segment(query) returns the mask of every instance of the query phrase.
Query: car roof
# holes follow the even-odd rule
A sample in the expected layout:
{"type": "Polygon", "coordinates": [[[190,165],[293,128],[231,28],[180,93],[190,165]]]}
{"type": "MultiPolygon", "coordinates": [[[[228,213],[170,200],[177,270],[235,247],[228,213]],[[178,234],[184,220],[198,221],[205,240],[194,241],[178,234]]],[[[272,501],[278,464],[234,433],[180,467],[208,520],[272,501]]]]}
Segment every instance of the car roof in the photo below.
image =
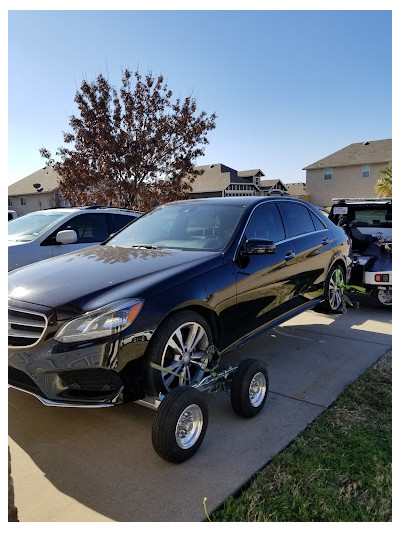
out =
{"type": "MultiPolygon", "coordinates": [[[[182,200],[170,203],[174,204],[197,203],[223,204],[232,205],[240,205],[245,207],[253,205],[267,201],[294,201],[302,203],[306,205],[310,205],[309,203],[297,198],[286,196],[270,195],[272,196],[243,196],[233,197],[229,196],[225,197],[217,197],[201,198],[182,200]]],[[[168,204],[161,204],[164,205],[170,205],[168,204]]]]}
{"type": "Polygon", "coordinates": [[[144,213],[142,212],[136,211],[119,208],[87,207],[76,207],[70,208],[67,207],[63,208],[53,208],[42,210],[34,211],[37,213],[62,213],[67,215],[72,213],[85,212],[91,213],[96,212],[106,212],[114,214],[123,214],[139,216],[144,213]]]}

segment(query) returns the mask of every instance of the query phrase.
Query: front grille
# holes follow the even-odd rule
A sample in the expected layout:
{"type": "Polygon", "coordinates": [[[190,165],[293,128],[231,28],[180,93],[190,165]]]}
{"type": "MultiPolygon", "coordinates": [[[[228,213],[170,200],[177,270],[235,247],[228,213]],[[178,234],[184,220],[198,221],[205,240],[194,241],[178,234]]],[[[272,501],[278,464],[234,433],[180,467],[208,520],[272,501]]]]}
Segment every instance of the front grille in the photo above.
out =
{"type": "Polygon", "coordinates": [[[43,396],[42,392],[33,380],[26,374],[22,371],[11,366],[8,366],[8,384],[43,396]]]}
{"type": "Polygon", "coordinates": [[[119,375],[114,371],[102,368],[86,368],[88,369],[71,370],[59,372],[62,384],[72,390],[79,391],[106,392],[111,392],[120,390],[123,384],[119,375]]]}
{"type": "Polygon", "coordinates": [[[39,313],[8,307],[8,345],[14,347],[31,347],[38,343],[46,330],[47,322],[45,315],[39,313]]]}

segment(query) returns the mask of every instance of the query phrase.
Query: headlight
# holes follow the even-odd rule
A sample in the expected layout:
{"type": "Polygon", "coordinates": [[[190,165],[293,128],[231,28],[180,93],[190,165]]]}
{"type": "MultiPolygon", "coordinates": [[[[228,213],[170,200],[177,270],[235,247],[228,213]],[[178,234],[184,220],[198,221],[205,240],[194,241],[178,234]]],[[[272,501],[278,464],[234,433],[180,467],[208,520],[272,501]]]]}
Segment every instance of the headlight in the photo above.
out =
{"type": "Polygon", "coordinates": [[[135,299],[128,299],[118,301],[93,311],[87,313],[66,323],[55,335],[53,339],[64,343],[84,341],[109,336],[124,330],[136,319],[143,305],[143,300],[135,299]]]}

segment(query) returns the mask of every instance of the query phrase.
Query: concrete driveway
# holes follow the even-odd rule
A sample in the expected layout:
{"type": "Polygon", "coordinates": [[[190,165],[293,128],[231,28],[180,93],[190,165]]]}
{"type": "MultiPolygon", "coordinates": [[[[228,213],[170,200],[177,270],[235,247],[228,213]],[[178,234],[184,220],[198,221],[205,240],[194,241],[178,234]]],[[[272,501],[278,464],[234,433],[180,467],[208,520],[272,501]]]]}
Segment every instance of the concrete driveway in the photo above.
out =
{"type": "Polygon", "coordinates": [[[154,412],[134,404],[105,409],[69,409],[45,407],[34,397],[15,390],[9,389],[9,432],[16,505],[20,521],[72,521],[161,521],[201,521],[205,519],[203,500],[207,496],[209,513],[236,491],[334,401],[344,388],[381,357],[391,347],[391,310],[382,308],[374,308],[367,305],[343,315],[327,315],[309,311],[258,337],[230,354],[226,360],[230,364],[251,356],[266,361],[270,380],[270,391],[264,410],[256,417],[249,420],[241,419],[232,412],[228,393],[209,395],[209,426],[202,447],[192,459],[180,465],[167,464],[154,453],[151,443],[151,428],[154,412]]]}

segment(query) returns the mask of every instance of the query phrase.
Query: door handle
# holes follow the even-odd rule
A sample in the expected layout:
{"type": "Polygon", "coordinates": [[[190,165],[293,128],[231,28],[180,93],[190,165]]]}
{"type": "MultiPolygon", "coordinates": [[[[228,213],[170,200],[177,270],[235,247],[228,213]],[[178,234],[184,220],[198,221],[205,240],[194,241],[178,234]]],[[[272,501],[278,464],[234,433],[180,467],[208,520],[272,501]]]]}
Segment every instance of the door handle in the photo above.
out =
{"type": "Polygon", "coordinates": [[[287,253],[284,258],[287,261],[293,259],[296,255],[296,253],[292,251],[291,251],[287,253]]]}
{"type": "Polygon", "coordinates": [[[324,237],[322,241],[322,245],[326,245],[330,242],[329,241],[328,237],[324,237]]]}

